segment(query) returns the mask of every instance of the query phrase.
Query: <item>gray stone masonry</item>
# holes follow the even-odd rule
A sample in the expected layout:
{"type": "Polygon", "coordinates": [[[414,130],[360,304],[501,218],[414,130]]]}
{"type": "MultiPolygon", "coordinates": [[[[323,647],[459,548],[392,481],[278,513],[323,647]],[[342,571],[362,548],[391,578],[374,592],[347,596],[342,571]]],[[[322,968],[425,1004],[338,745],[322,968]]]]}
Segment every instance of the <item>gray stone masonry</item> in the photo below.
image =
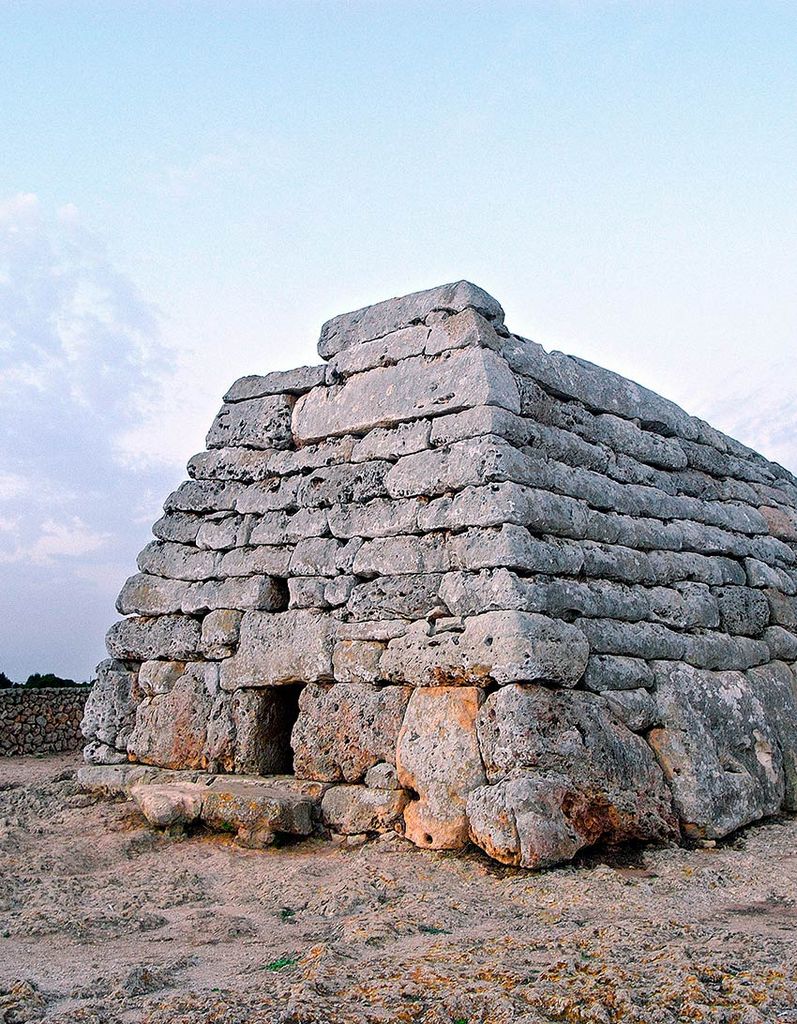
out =
{"type": "Polygon", "coordinates": [[[222,821],[214,800],[194,787],[225,774],[265,778],[260,816],[238,822],[245,841],[318,829],[349,834],[398,830],[422,847],[459,849],[471,841],[501,862],[537,868],[558,862],[597,841],[715,839],[747,823],[797,806],[797,481],[789,472],[629,379],[510,333],[497,300],[462,280],[336,316],[321,328],[319,365],[247,376],[232,385],[185,482],[172,494],[118,600],[119,614],[84,717],[86,784],[104,788],[122,770],[152,822],[222,821]]]}
{"type": "Polygon", "coordinates": [[[14,687],[0,690],[0,756],[55,753],[77,750],[83,745],[80,726],[90,689],[86,685],[77,687],[37,688],[14,687]]]}

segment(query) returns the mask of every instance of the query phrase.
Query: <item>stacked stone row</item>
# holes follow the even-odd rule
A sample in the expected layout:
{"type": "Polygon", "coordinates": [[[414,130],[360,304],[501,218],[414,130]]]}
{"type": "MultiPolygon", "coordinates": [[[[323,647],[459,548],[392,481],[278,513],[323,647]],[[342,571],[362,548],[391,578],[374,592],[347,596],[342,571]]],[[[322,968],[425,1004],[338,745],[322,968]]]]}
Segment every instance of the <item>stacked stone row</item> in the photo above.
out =
{"type": "Polygon", "coordinates": [[[0,756],[55,753],[78,750],[81,745],[81,734],[80,725],[89,692],[87,687],[42,688],[38,689],[16,687],[0,690],[0,756]]]}
{"type": "MultiPolygon", "coordinates": [[[[688,785],[715,771],[740,774],[719,745],[712,756],[701,754],[695,708],[704,692],[736,687],[735,713],[747,717],[724,747],[750,747],[742,772],[754,780],[730,828],[796,800],[797,774],[788,725],[797,655],[797,483],[786,471],[629,380],[508,333],[499,304],[478,289],[461,283],[335,318],[324,327],[319,346],[325,365],[243,379],[232,386],[207,438],[208,450],[189,460],[189,479],[168,499],[135,575],[124,586],[100,679],[110,695],[87,724],[90,759],[105,762],[127,758],[173,767],[262,772],[287,766],[284,732],[296,714],[285,688],[304,683],[292,740],[294,769],[300,777],[358,785],[385,791],[381,825],[402,812],[408,834],[422,845],[458,845],[469,834],[501,859],[523,860],[521,837],[495,835],[494,822],[513,800],[528,808],[543,799],[527,778],[507,783],[520,753],[538,766],[549,755],[523,739],[495,735],[494,720],[550,719],[549,687],[575,691],[557,706],[600,736],[612,732],[615,721],[645,738],[624,770],[641,791],[657,791],[648,835],[673,833],[668,792],[655,784],[650,747],[675,792],[681,825],[710,834],[723,797],[719,783],[694,798],[688,785]],[[452,740],[450,722],[470,722],[452,740]]],[[[340,821],[352,812],[345,795],[336,797],[340,821]]],[[[626,816],[639,832],[640,807],[635,804],[626,816]]]]}

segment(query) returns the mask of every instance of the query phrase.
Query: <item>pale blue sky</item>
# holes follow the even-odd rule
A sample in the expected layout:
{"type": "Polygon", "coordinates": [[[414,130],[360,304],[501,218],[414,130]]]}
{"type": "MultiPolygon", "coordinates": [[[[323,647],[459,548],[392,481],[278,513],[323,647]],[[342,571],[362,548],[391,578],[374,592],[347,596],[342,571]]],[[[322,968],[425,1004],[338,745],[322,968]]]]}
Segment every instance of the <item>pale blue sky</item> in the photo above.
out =
{"type": "Polygon", "coordinates": [[[466,276],[500,298],[513,330],[631,375],[794,469],[797,465],[797,404],[795,266],[797,239],[797,6],[790,3],[635,3],[17,3],[5,1],[0,15],[0,667],[18,679],[37,669],[87,676],[99,656],[114,600],[163,498],[202,439],[225,387],[238,375],[315,361],[315,340],[323,318],[385,297],[466,276]]]}

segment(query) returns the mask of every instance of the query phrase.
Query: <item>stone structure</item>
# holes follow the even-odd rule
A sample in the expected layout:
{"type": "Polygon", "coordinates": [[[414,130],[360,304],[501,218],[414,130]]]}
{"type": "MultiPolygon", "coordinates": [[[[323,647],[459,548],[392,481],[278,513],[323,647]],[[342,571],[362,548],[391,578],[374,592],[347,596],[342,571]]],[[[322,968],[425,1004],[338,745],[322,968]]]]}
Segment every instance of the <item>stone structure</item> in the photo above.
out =
{"type": "Polygon", "coordinates": [[[77,750],[83,745],[80,727],[90,687],[74,687],[42,688],[14,687],[0,690],[0,756],[55,753],[77,750]]]}
{"type": "Polygon", "coordinates": [[[196,819],[236,826],[248,841],[323,827],[346,834],[398,829],[419,846],[457,849],[472,841],[499,861],[533,867],[555,863],[598,841],[711,839],[797,804],[797,482],[788,472],[628,379],[511,334],[497,300],[461,281],[338,316],[324,325],[318,346],[324,365],[243,378],[231,387],[207,437],[207,450],[189,460],[187,481],[173,493],[117,603],[123,618],[108,632],[108,654],[86,712],[86,785],[133,790],[146,814],[160,824],[196,819]]]}

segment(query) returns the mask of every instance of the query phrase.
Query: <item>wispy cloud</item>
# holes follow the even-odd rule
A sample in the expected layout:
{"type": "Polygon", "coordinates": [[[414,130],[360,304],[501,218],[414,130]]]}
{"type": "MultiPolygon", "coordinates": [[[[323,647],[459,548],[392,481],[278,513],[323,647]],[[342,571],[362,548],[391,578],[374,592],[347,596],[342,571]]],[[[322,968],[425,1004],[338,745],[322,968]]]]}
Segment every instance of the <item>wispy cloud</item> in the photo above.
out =
{"type": "Polygon", "coordinates": [[[41,667],[70,668],[99,653],[102,633],[112,615],[113,597],[145,536],[144,526],[134,522],[143,504],[151,511],[153,493],[161,500],[179,472],[145,423],[161,409],[175,363],[172,352],[161,337],[159,312],[141,296],[132,281],[112,265],[102,243],[82,226],[79,210],[71,203],[50,214],[33,194],[20,194],[0,204],[0,590],[15,597],[8,609],[0,609],[0,652],[11,669],[15,650],[21,664],[27,653],[18,649],[22,623],[59,621],[67,604],[88,602],[88,588],[100,589],[104,620],[86,621],[86,635],[71,638],[75,648],[64,657],[49,648],[46,634],[40,642],[41,667]]]}

